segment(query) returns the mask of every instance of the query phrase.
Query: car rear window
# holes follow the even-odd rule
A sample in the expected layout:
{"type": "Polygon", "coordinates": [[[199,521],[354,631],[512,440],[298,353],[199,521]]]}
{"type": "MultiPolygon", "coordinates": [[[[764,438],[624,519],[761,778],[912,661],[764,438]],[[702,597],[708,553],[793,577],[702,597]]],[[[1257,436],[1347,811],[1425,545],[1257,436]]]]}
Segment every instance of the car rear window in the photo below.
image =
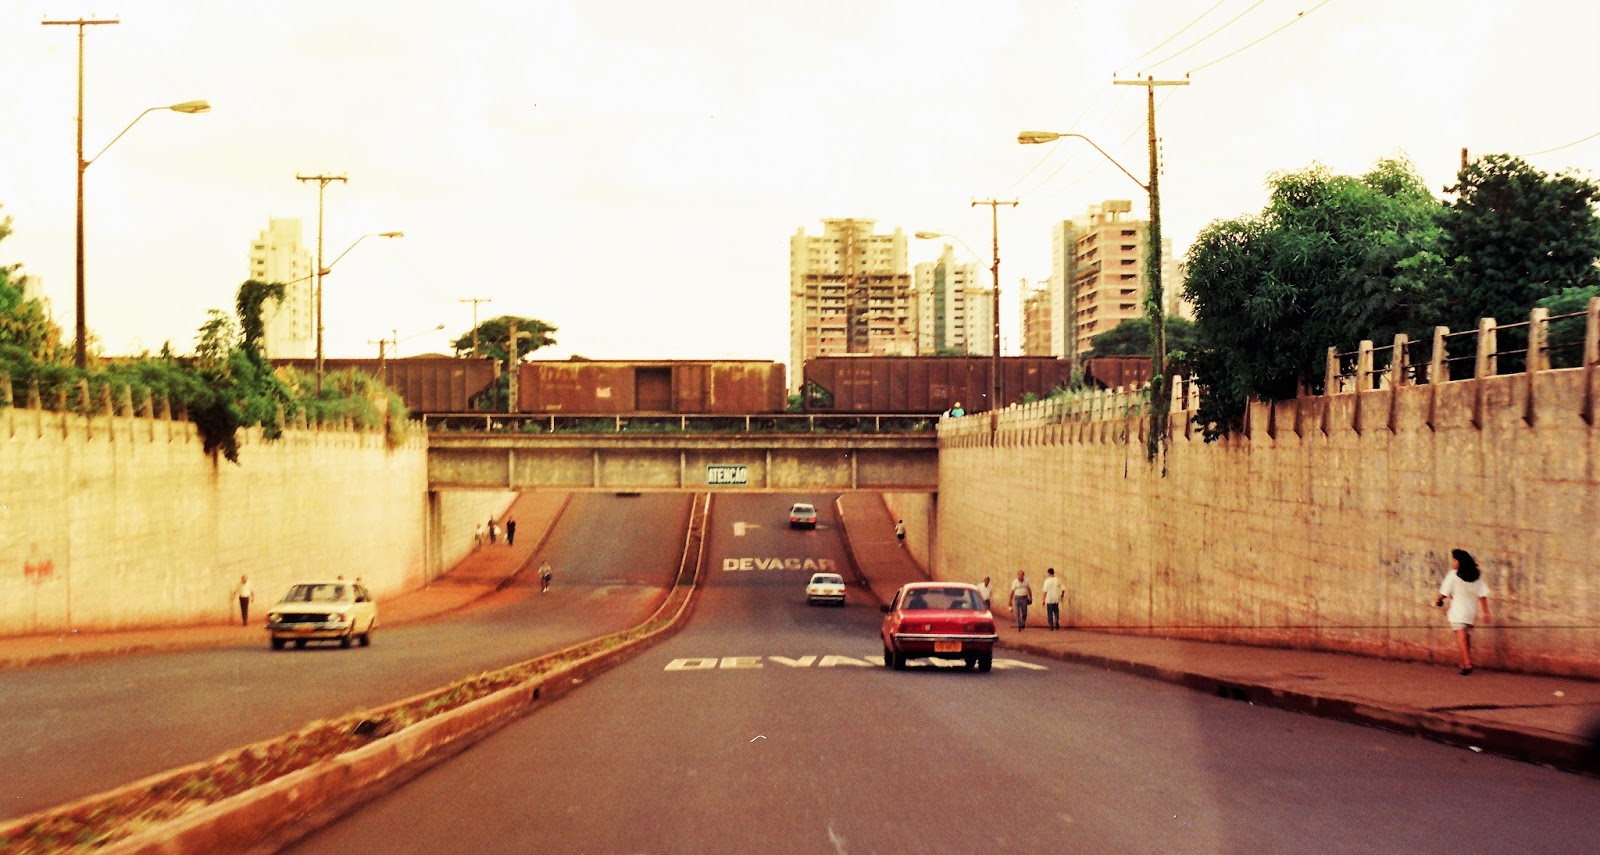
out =
{"type": "Polygon", "coordinates": [[[966,588],[921,588],[910,591],[904,599],[902,610],[982,610],[982,605],[976,592],[966,588]]]}
{"type": "Polygon", "coordinates": [[[812,579],[812,584],[842,584],[843,580],[841,576],[834,574],[817,574],[812,579]]]}

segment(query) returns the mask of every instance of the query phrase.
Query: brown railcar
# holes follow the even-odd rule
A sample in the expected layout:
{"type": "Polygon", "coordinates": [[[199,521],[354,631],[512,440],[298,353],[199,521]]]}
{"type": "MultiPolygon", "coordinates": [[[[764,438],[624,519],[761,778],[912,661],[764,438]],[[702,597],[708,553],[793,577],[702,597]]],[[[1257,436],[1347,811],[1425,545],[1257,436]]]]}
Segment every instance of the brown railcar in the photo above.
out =
{"type": "Polygon", "coordinates": [[[786,402],[784,365],[770,361],[742,360],[705,361],[683,360],[639,361],[603,361],[596,360],[534,361],[522,364],[518,389],[519,412],[622,415],[633,414],[739,414],[783,412],[786,402]]]}
{"type": "MultiPolygon", "coordinates": [[[[324,373],[329,374],[354,369],[380,380],[398,392],[412,413],[465,412],[472,410],[471,401],[493,383],[497,374],[493,360],[434,356],[417,356],[394,359],[352,358],[324,358],[324,373]]],[[[309,375],[317,370],[315,359],[273,359],[274,366],[290,366],[309,375]]]]}
{"type": "MultiPolygon", "coordinates": [[[[803,396],[807,412],[825,413],[935,414],[943,412],[959,401],[968,412],[989,410],[990,380],[995,361],[989,357],[820,357],[805,363],[803,396]]],[[[1050,357],[1001,357],[1000,362],[999,400],[1005,405],[1019,403],[1027,397],[1042,398],[1070,380],[1070,367],[1067,360],[1050,357]]]]}

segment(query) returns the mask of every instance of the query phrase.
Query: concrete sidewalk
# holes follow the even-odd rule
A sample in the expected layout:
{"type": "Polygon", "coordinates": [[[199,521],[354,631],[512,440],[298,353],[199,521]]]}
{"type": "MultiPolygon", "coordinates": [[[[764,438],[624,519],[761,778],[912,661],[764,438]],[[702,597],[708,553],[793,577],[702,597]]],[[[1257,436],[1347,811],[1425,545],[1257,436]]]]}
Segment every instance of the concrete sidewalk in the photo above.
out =
{"type": "MultiPolygon", "coordinates": [[[[566,506],[568,494],[535,492],[519,495],[503,517],[518,520],[518,541],[509,547],[502,541],[471,551],[448,572],[422,588],[379,601],[379,629],[432,619],[476,603],[509,585],[542,546],[566,506]]],[[[0,670],[102,656],[202,648],[267,644],[263,624],[272,600],[258,595],[249,626],[213,624],[106,632],[77,632],[0,638],[0,670]]]]}
{"type": "MultiPolygon", "coordinates": [[[[995,572],[995,608],[1001,648],[1154,678],[1226,698],[1384,728],[1559,768],[1600,773],[1600,682],[1478,670],[1461,677],[1456,667],[1385,660],[1360,656],[1065,629],[1053,632],[1045,628],[1044,608],[1038,601],[1029,612],[1029,627],[1020,633],[1002,599],[1013,572],[995,572]]],[[[893,521],[880,496],[862,493],[839,498],[840,518],[849,522],[848,546],[854,564],[879,602],[887,602],[903,583],[927,578],[894,541],[893,521]]]]}

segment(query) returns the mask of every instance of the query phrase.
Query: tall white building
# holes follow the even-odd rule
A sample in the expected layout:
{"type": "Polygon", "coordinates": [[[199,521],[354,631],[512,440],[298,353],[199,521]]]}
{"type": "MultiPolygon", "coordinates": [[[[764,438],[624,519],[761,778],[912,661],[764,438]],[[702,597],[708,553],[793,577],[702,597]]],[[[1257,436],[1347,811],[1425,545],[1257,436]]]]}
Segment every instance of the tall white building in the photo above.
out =
{"type": "Polygon", "coordinates": [[[267,229],[251,244],[248,278],[267,283],[285,283],[286,291],[283,301],[268,300],[263,307],[264,337],[263,348],[269,358],[309,358],[315,355],[314,267],[311,252],[302,245],[302,222],[298,219],[271,218],[267,229]]]}
{"type": "Polygon", "coordinates": [[[980,287],[976,263],[957,264],[951,245],[945,244],[938,261],[917,264],[913,270],[917,312],[917,353],[923,355],[955,354],[970,355],[989,355],[992,348],[991,330],[988,324],[992,291],[980,287]]]}
{"type": "Polygon", "coordinates": [[[856,354],[879,355],[914,355],[916,351],[916,317],[913,311],[913,293],[908,270],[906,237],[900,228],[891,234],[874,234],[874,219],[824,219],[822,236],[807,236],[803,227],[791,237],[791,341],[789,375],[791,389],[797,392],[803,382],[803,363],[812,357],[856,354]]]}
{"type": "Polygon", "coordinates": [[[1022,296],[1021,304],[1022,356],[1052,356],[1051,292],[1048,280],[1031,283],[1024,277],[1020,281],[1019,292],[1022,296]]]}

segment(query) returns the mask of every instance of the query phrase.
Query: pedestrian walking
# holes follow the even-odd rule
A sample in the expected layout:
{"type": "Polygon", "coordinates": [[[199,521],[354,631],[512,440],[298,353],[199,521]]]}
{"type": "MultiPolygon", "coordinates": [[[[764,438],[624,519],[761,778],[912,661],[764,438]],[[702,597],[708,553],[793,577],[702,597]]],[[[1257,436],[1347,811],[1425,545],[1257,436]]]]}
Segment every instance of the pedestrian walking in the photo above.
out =
{"type": "Polygon", "coordinates": [[[508,546],[513,546],[516,529],[516,521],[513,519],[508,519],[505,524],[506,542],[508,546]]]}
{"type": "Polygon", "coordinates": [[[1471,633],[1481,608],[1483,622],[1491,620],[1487,596],[1488,587],[1481,577],[1481,572],[1473,556],[1464,549],[1452,549],[1452,572],[1446,576],[1440,587],[1435,606],[1447,609],[1447,618],[1457,637],[1460,656],[1460,675],[1469,675],[1473,670],[1470,646],[1471,633]]]}
{"type": "Polygon", "coordinates": [[[906,530],[903,518],[896,522],[894,530],[899,546],[904,549],[905,542],[906,530]]]}
{"type": "Polygon", "coordinates": [[[499,524],[491,517],[487,524],[489,544],[492,545],[497,544],[499,532],[499,524]]]}
{"type": "Polygon", "coordinates": [[[479,524],[475,529],[473,541],[475,548],[480,548],[484,545],[486,538],[486,529],[483,524],[479,524]]]}
{"type": "Polygon", "coordinates": [[[238,602],[241,619],[241,625],[248,625],[248,618],[249,608],[253,600],[253,587],[249,580],[247,575],[241,575],[240,580],[235,590],[235,595],[238,602]]]}
{"type": "Polygon", "coordinates": [[[992,586],[990,577],[985,576],[980,584],[977,586],[985,608],[992,609],[991,599],[992,597],[992,586]]]}
{"type": "Polygon", "coordinates": [[[1011,584],[1011,597],[1018,631],[1025,630],[1028,608],[1031,603],[1031,588],[1025,577],[1025,571],[1018,571],[1016,580],[1011,584]]]}
{"type": "Polygon", "coordinates": [[[1042,589],[1046,611],[1047,621],[1049,630],[1060,630],[1060,613],[1064,591],[1061,581],[1055,574],[1055,568],[1049,568],[1042,589]]]}
{"type": "Polygon", "coordinates": [[[547,592],[551,583],[552,575],[552,569],[550,563],[546,560],[541,565],[539,569],[539,573],[541,584],[541,592],[547,592]]]}

